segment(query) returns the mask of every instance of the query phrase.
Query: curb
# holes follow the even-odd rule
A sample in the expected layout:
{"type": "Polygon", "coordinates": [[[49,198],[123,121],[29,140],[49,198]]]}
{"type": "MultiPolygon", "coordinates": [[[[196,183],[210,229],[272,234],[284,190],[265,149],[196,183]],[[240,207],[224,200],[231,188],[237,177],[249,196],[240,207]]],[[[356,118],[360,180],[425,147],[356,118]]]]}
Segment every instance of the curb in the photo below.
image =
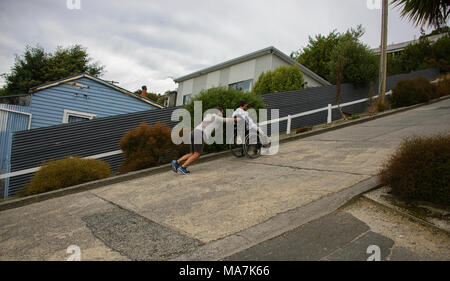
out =
{"type": "MultiPolygon", "coordinates": [[[[12,209],[39,202],[85,191],[106,186],[112,184],[118,183],[131,180],[138,178],[160,173],[170,171],[170,164],[167,164],[160,166],[116,176],[100,180],[90,182],[62,189],[35,195],[23,198],[13,199],[8,199],[4,202],[0,202],[0,211],[12,209]]],[[[371,121],[376,119],[403,112],[442,101],[450,98],[450,96],[445,96],[426,103],[419,104],[408,107],[392,110],[375,115],[366,117],[336,125],[307,132],[302,133],[282,139],[280,139],[280,144],[317,135],[355,125],[371,121]]],[[[231,156],[229,151],[220,152],[204,155],[195,164],[203,163],[228,156],[231,156]]]]}
{"type": "MultiPolygon", "coordinates": [[[[8,210],[39,202],[64,196],[91,190],[109,185],[118,183],[165,172],[171,171],[170,164],[160,166],[133,172],[122,175],[115,176],[74,186],[39,194],[34,195],[22,198],[6,200],[5,202],[0,203],[0,211],[8,210]]],[[[196,162],[198,163],[202,163],[214,160],[229,155],[229,151],[226,151],[217,153],[205,155],[196,162]]]]}
{"type": "Polygon", "coordinates": [[[435,230],[440,231],[446,233],[450,236],[450,232],[445,229],[441,228],[440,227],[425,220],[400,210],[398,210],[388,205],[384,204],[366,196],[363,194],[361,197],[361,199],[365,200],[372,204],[376,205],[388,211],[399,215],[407,218],[412,221],[422,225],[423,226],[431,228],[435,230]]]}

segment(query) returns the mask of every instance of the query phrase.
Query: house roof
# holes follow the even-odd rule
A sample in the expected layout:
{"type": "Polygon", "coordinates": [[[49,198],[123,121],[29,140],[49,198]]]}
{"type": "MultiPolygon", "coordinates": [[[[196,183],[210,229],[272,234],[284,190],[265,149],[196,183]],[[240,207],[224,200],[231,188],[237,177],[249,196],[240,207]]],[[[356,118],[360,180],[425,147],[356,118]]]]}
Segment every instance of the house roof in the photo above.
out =
{"type": "Polygon", "coordinates": [[[72,76],[48,83],[31,88],[28,92],[31,94],[44,89],[52,87],[69,82],[82,78],[87,78],[114,89],[121,92],[126,95],[135,98],[152,105],[158,108],[164,108],[164,106],[147,98],[142,97],[122,88],[115,85],[109,82],[93,76],[86,73],[76,75],[72,76]]]}
{"type": "Polygon", "coordinates": [[[271,46],[264,49],[233,59],[227,61],[192,73],[175,79],[173,80],[177,83],[203,75],[214,71],[243,62],[268,54],[274,54],[276,55],[285,61],[291,64],[299,66],[302,72],[320,83],[324,85],[331,85],[328,81],[324,79],[306,67],[294,60],[289,56],[285,54],[276,48],[271,46]]]}
{"type": "MultiPolygon", "coordinates": [[[[420,42],[420,39],[415,39],[417,40],[413,40],[395,44],[388,45],[387,48],[387,53],[393,53],[401,51],[407,47],[408,45],[413,44],[420,42]]],[[[442,34],[438,34],[426,37],[427,39],[433,43],[437,41],[439,39],[449,34],[447,33],[440,33],[442,34]]],[[[379,47],[371,50],[376,54],[380,54],[381,52],[381,48],[379,47]]]]}

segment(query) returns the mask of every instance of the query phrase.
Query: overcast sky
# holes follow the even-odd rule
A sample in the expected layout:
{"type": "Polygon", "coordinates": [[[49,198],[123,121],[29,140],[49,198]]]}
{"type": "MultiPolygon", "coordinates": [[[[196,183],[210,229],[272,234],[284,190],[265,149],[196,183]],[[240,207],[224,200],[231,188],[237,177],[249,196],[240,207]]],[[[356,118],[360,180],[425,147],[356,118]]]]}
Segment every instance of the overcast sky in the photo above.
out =
{"type": "MultiPolygon", "coordinates": [[[[326,34],[335,29],[342,32],[361,23],[367,32],[361,40],[372,48],[378,47],[380,43],[381,10],[369,9],[366,0],[222,0],[79,0],[82,9],[68,9],[68,0],[0,0],[0,73],[9,73],[14,61],[14,55],[23,53],[25,46],[40,44],[47,52],[52,51],[59,45],[66,47],[75,44],[81,44],[93,59],[106,66],[106,72],[101,78],[120,82],[119,86],[134,91],[145,85],[153,92],[161,93],[175,89],[176,85],[170,77],[176,78],[215,64],[273,45],[288,55],[306,45],[309,37],[318,34],[326,34]]],[[[420,35],[420,30],[405,19],[400,19],[399,9],[391,6],[389,20],[389,44],[411,40],[420,35]]],[[[5,82],[0,79],[0,86],[5,82]]]]}

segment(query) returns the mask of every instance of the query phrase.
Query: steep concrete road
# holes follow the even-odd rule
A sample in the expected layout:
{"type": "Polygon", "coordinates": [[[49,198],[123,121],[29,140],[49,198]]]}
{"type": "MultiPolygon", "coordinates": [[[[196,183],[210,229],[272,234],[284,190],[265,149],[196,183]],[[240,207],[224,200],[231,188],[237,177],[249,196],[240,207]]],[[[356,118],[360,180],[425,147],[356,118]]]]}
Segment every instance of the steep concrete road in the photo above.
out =
{"type": "Polygon", "coordinates": [[[65,260],[70,256],[66,249],[71,245],[79,246],[82,260],[160,260],[182,258],[219,259],[232,255],[234,245],[237,251],[250,247],[258,241],[272,238],[277,227],[276,218],[328,198],[347,192],[350,187],[366,182],[376,175],[381,165],[395,149],[404,137],[450,132],[450,99],[342,129],[282,144],[277,155],[264,157],[254,160],[236,159],[231,156],[192,166],[190,176],[181,176],[169,171],[96,189],[0,212],[0,260],[65,260]],[[226,240],[225,250],[218,249],[220,242],[226,240]],[[209,245],[216,245],[212,253],[205,252],[209,245]],[[271,222],[271,230],[258,227],[271,222]],[[240,235],[250,229],[253,236],[240,235]]]}

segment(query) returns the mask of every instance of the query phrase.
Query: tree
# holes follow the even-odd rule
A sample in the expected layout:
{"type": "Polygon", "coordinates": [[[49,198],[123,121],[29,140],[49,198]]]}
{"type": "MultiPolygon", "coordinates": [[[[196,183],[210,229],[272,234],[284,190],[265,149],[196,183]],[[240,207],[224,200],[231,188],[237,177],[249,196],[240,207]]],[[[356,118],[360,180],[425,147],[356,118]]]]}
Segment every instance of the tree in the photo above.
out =
{"type": "Polygon", "coordinates": [[[341,35],[334,30],[328,36],[324,36],[320,34],[313,38],[310,35],[308,45],[301,50],[295,52],[290,55],[301,64],[305,66],[320,76],[325,79],[329,79],[329,63],[331,59],[331,54],[333,49],[337,44],[341,35]]]}
{"type": "Polygon", "coordinates": [[[391,75],[410,72],[433,67],[439,67],[442,73],[446,73],[450,71],[450,36],[445,36],[437,40],[433,45],[426,37],[423,37],[416,43],[408,45],[400,54],[396,54],[395,56],[391,55],[388,61],[388,75],[391,75]]]}
{"type": "Polygon", "coordinates": [[[239,107],[239,102],[244,99],[248,102],[248,108],[252,108],[256,110],[266,108],[262,98],[260,96],[253,93],[219,87],[201,91],[198,95],[194,96],[190,101],[190,103],[184,106],[191,114],[193,117],[194,111],[194,101],[202,101],[202,105],[203,113],[209,109],[216,108],[218,105],[226,111],[226,109],[232,109],[234,110],[239,107]]]}
{"type": "Polygon", "coordinates": [[[164,104],[165,100],[167,100],[167,95],[165,95],[154,93],[147,93],[147,98],[149,98],[149,99],[154,101],[160,104],[164,104]]]}
{"type": "Polygon", "coordinates": [[[325,36],[318,34],[314,39],[310,37],[308,46],[290,55],[296,60],[327,80],[336,84],[336,65],[339,54],[345,58],[343,84],[348,82],[362,84],[367,82],[375,78],[377,74],[374,75],[373,71],[377,72],[377,65],[376,56],[371,53],[370,48],[362,43],[359,39],[365,34],[362,25],[358,25],[356,29],[352,28],[348,29],[345,33],[340,33],[335,30],[325,36]]]}
{"type": "Polygon", "coordinates": [[[296,64],[291,66],[281,66],[272,71],[263,72],[260,76],[255,84],[253,89],[253,93],[260,95],[270,93],[290,91],[295,90],[302,89],[304,86],[304,80],[303,75],[300,69],[296,64]]]}
{"type": "Polygon", "coordinates": [[[342,117],[346,120],[345,114],[344,114],[340,105],[340,101],[341,97],[342,89],[341,87],[343,79],[343,75],[345,59],[342,55],[339,55],[337,59],[336,66],[336,92],[335,101],[337,105],[342,117]]]}
{"type": "Polygon", "coordinates": [[[42,47],[38,45],[34,47],[27,46],[23,55],[15,57],[15,61],[10,74],[4,74],[6,82],[3,92],[4,95],[14,95],[27,93],[30,88],[53,81],[81,73],[87,73],[94,76],[99,76],[103,73],[104,67],[98,63],[90,63],[92,60],[87,53],[85,48],[78,45],[65,48],[58,46],[54,53],[46,53],[42,47]]]}
{"type": "Polygon", "coordinates": [[[447,25],[447,20],[449,15],[450,9],[450,0],[393,0],[392,2],[396,7],[403,6],[403,9],[400,16],[408,18],[411,21],[417,26],[421,26],[425,25],[432,26],[439,29],[440,28],[447,25]]]}
{"type": "Polygon", "coordinates": [[[446,33],[450,33],[450,27],[446,26],[444,27],[442,27],[434,29],[433,31],[426,35],[425,36],[427,37],[439,34],[446,33]]]}
{"type": "Polygon", "coordinates": [[[432,53],[431,58],[427,59],[430,64],[430,65],[439,67],[441,72],[446,73],[450,72],[450,36],[444,36],[436,41],[432,46],[432,53]]]}
{"type": "MultiPolygon", "coordinates": [[[[164,104],[164,103],[168,98],[168,96],[164,94],[154,93],[147,93],[147,98],[160,104],[164,104]]],[[[133,93],[141,97],[142,90],[138,89],[140,90],[138,90],[133,93]]]]}
{"type": "Polygon", "coordinates": [[[334,84],[338,81],[336,79],[337,75],[336,72],[340,56],[344,59],[343,66],[342,83],[353,83],[357,85],[364,85],[376,79],[378,75],[378,57],[371,51],[369,47],[356,40],[350,39],[345,40],[341,40],[333,50],[329,64],[330,70],[329,81],[334,84]]]}
{"type": "Polygon", "coordinates": [[[403,68],[399,54],[388,53],[387,56],[388,57],[387,62],[387,76],[403,73],[403,68]]]}
{"type": "Polygon", "coordinates": [[[399,62],[402,68],[402,72],[409,72],[428,68],[429,66],[427,60],[431,57],[432,53],[431,43],[428,39],[424,38],[420,39],[418,43],[408,45],[399,56],[399,62]]]}

